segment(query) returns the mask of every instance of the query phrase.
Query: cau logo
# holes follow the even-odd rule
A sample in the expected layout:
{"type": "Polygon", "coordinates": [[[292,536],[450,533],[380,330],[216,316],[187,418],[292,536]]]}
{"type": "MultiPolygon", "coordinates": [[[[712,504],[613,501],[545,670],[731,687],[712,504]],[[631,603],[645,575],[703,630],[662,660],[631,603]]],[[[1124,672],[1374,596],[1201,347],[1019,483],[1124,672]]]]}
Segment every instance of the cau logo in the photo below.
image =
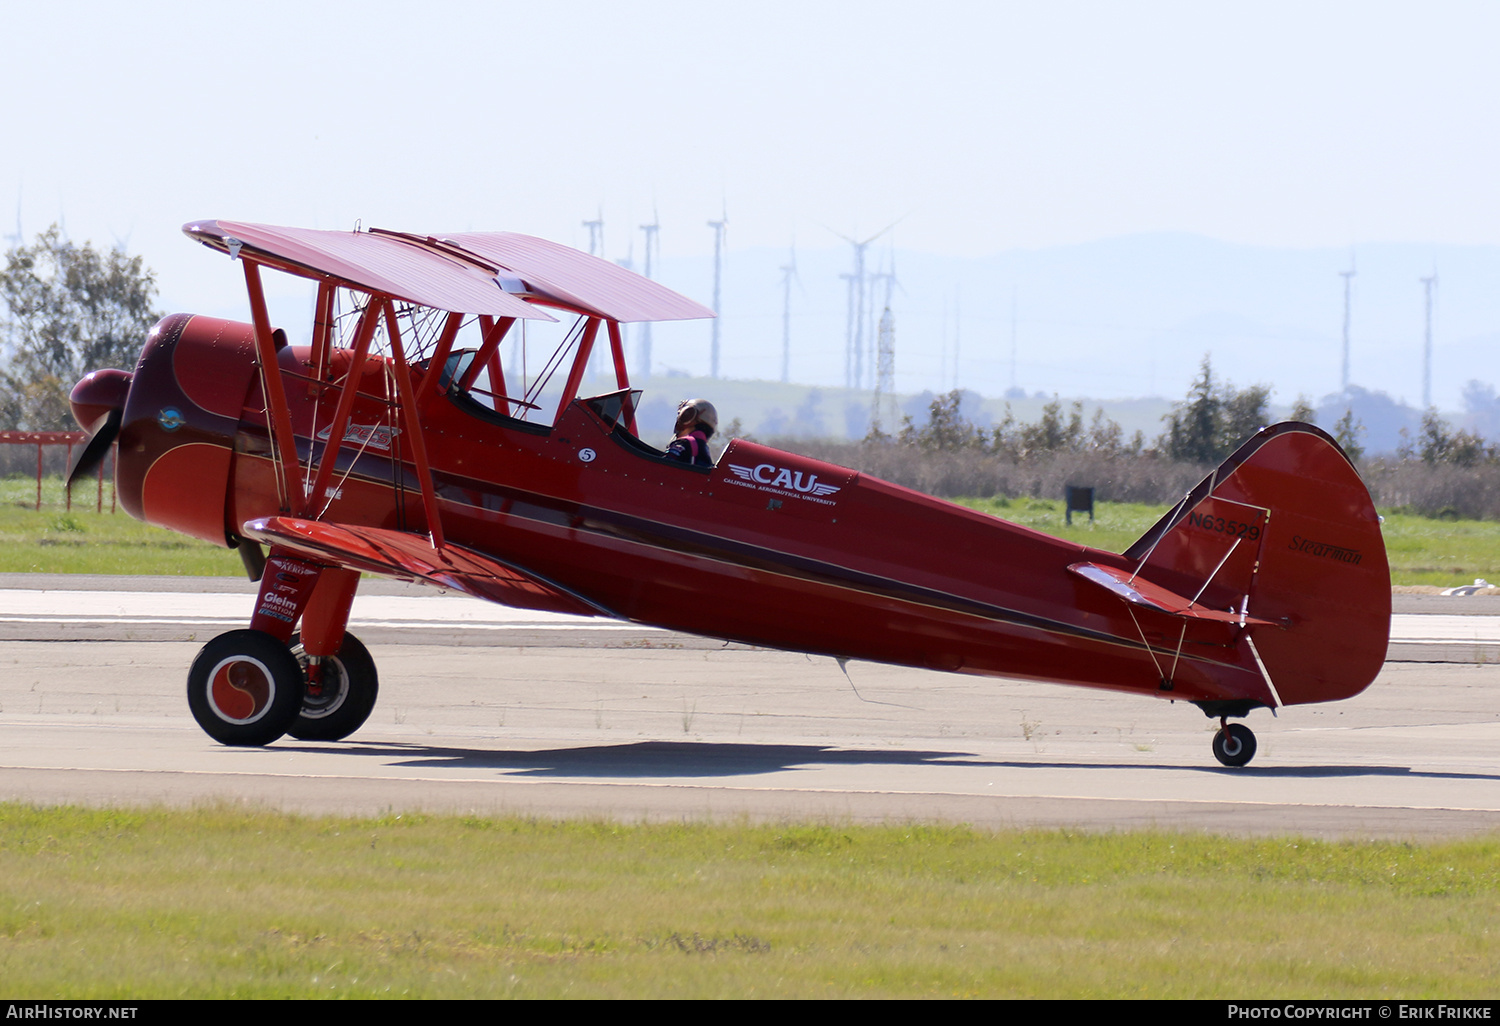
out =
{"type": "Polygon", "coordinates": [[[818,482],[817,474],[806,474],[802,471],[795,471],[767,463],[763,463],[752,467],[731,464],[729,469],[742,481],[805,495],[821,497],[833,494],[841,490],[840,486],[818,482]]]}

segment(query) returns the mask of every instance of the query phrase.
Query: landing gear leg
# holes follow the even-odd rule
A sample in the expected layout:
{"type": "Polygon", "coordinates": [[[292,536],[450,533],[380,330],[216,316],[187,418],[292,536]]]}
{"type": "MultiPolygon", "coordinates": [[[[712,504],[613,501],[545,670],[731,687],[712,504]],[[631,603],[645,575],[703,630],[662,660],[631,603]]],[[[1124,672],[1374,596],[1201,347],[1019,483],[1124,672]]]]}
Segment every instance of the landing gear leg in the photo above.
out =
{"type": "Polygon", "coordinates": [[[340,740],[355,732],[367,720],[378,697],[378,677],[374,662],[365,646],[352,634],[345,633],[337,655],[319,658],[309,656],[303,646],[301,636],[295,634],[291,640],[291,652],[304,671],[305,685],[300,712],[288,731],[292,737],[304,740],[329,741],[340,740]]]}
{"type": "Polygon", "coordinates": [[[338,741],[361,727],[373,709],[379,691],[375,664],[364,645],[345,630],[360,574],[343,567],[323,567],[302,614],[301,632],[289,638],[290,649],[304,671],[305,687],[301,712],[288,732],[301,740],[338,741]]]}
{"type": "Polygon", "coordinates": [[[1249,763],[1256,753],[1257,743],[1253,733],[1245,724],[1229,724],[1226,718],[1221,717],[1221,726],[1213,740],[1213,753],[1220,763],[1229,767],[1240,767],[1249,763]]]}

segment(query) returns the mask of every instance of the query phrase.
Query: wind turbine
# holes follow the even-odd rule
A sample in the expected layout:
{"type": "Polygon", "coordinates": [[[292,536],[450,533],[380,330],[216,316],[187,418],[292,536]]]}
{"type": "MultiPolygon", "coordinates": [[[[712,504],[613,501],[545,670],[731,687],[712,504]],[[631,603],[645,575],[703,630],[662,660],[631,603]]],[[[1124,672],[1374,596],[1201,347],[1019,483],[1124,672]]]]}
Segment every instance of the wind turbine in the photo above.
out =
{"type": "Polygon", "coordinates": [[[720,347],[721,283],[722,279],[723,245],[727,220],[727,204],[722,210],[720,220],[707,222],[708,226],[715,230],[713,308],[715,316],[712,322],[710,365],[710,378],[719,379],[720,347]]]}
{"type": "Polygon", "coordinates": [[[793,278],[802,287],[796,266],[795,247],[793,242],[788,264],[781,267],[783,291],[783,350],[780,382],[789,383],[790,323],[790,291],[793,278]]]}
{"type": "Polygon", "coordinates": [[[829,229],[834,234],[850,244],[854,250],[854,270],[846,279],[850,281],[852,322],[849,330],[846,334],[848,349],[846,356],[846,387],[853,388],[864,387],[863,367],[865,296],[866,273],[865,268],[865,250],[873,242],[895,227],[899,219],[864,240],[859,241],[829,229]]]}
{"type": "MultiPolygon", "coordinates": [[[[645,236],[644,276],[649,279],[652,275],[652,252],[658,245],[657,234],[659,230],[659,213],[653,203],[653,223],[639,226],[645,236]]],[[[652,346],[651,321],[641,322],[639,347],[641,363],[640,370],[643,379],[650,376],[652,364],[652,346]]]]}
{"type": "MultiPolygon", "coordinates": [[[[607,377],[611,372],[607,346],[596,346],[589,360],[587,374],[590,381],[595,380],[602,376],[607,377]]],[[[634,260],[633,256],[634,242],[632,236],[626,254],[624,258],[617,258],[612,262],[628,271],[634,271],[634,260]]],[[[621,325],[622,333],[625,329],[626,325],[621,325]]],[[[622,347],[625,340],[622,334],[622,347]]]]}
{"type": "Polygon", "coordinates": [[[1356,275],[1353,250],[1351,249],[1350,270],[1338,272],[1344,279],[1344,309],[1342,341],[1343,345],[1342,356],[1341,394],[1347,397],[1350,384],[1350,337],[1352,280],[1356,275]]]}
{"type": "Polygon", "coordinates": [[[1425,301],[1425,323],[1423,365],[1423,394],[1422,403],[1424,411],[1432,406],[1431,390],[1433,292],[1438,281],[1435,266],[1432,275],[1418,279],[1424,285],[1425,301]]]}

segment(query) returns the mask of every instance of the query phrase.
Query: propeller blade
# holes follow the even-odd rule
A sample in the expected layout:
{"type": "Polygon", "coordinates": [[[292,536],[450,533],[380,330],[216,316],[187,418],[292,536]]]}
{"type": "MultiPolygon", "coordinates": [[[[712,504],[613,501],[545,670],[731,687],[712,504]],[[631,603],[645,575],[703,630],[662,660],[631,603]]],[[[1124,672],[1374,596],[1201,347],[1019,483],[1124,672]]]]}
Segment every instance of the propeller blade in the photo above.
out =
{"type": "Polygon", "coordinates": [[[263,575],[266,563],[266,555],[264,549],[259,543],[249,539],[241,538],[231,538],[233,547],[237,549],[250,581],[260,581],[263,575]]]}
{"type": "Polygon", "coordinates": [[[70,487],[76,480],[92,472],[108,453],[119,433],[123,418],[123,407],[114,407],[94,423],[89,440],[75,452],[68,470],[67,483],[70,487]]]}

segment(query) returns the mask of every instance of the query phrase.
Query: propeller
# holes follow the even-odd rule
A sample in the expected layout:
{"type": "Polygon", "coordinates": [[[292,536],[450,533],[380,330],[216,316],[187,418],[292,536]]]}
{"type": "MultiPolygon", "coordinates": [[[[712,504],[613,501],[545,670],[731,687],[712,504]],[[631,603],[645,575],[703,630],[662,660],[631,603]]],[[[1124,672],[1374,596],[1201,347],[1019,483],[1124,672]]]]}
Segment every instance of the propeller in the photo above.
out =
{"type": "Polygon", "coordinates": [[[119,433],[123,418],[123,411],[132,378],[130,373],[112,368],[92,372],[79,381],[70,394],[69,400],[74,418],[91,435],[86,444],[76,450],[68,470],[67,483],[71,486],[75,480],[93,471],[108,453],[119,433]]]}

